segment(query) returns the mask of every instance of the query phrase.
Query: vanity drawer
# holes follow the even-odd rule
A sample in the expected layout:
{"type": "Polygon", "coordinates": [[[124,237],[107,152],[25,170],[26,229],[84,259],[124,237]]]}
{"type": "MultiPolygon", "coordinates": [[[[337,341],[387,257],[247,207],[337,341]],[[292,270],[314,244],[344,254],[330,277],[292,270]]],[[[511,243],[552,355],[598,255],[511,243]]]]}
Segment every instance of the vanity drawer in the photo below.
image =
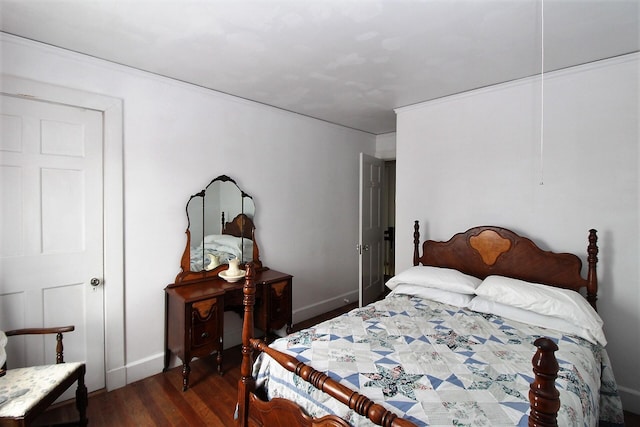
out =
{"type": "Polygon", "coordinates": [[[191,346],[193,350],[203,347],[211,347],[211,350],[215,349],[220,341],[222,326],[222,318],[224,310],[222,297],[215,297],[191,303],[191,346]]]}

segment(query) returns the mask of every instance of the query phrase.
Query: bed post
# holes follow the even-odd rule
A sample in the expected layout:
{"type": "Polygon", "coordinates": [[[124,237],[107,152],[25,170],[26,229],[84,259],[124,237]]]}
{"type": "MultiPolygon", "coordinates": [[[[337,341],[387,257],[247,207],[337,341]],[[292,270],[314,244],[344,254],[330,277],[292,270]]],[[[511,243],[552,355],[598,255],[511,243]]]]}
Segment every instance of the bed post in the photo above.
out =
{"type": "Polygon", "coordinates": [[[532,360],[534,376],[534,380],[531,384],[529,393],[530,407],[530,413],[528,423],[528,427],[557,427],[557,413],[560,407],[559,393],[555,386],[555,381],[559,366],[554,354],[558,349],[557,345],[550,339],[542,337],[537,339],[533,344],[538,348],[532,360]]]}
{"type": "Polygon", "coordinates": [[[597,230],[590,228],[589,233],[588,258],[587,288],[587,299],[593,308],[597,310],[596,304],[597,298],[598,284],[597,280],[596,267],[598,260],[597,256],[599,251],[597,244],[597,230]]]}
{"type": "Polygon", "coordinates": [[[419,244],[420,240],[419,225],[419,221],[415,219],[414,226],[414,232],[413,237],[414,235],[414,248],[413,261],[413,265],[416,266],[419,264],[419,244]]]}
{"type": "Polygon", "coordinates": [[[240,373],[240,378],[238,382],[238,426],[247,427],[249,419],[249,394],[254,391],[255,385],[255,381],[252,375],[253,353],[253,348],[250,343],[250,339],[253,338],[254,330],[254,310],[256,286],[254,280],[254,269],[252,263],[246,264],[246,271],[245,282],[243,288],[243,295],[244,315],[242,333],[242,359],[240,373]]]}

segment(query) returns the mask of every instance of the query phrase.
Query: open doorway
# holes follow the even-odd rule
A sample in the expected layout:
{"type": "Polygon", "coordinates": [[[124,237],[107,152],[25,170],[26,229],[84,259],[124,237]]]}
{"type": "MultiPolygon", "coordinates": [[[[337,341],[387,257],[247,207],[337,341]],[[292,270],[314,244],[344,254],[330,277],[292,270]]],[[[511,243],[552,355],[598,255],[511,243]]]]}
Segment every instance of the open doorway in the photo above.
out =
{"type": "Polygon", "coordinates": [[[384,231],[384,242],[383,257],[384,279],[385,283],[390,278],[395,275],[395,252],[394,248],[395,242],[395,224],[396,176],[396,160],[388,160],[384,162],[383,185],[383,209],[382,220],[384,231]]]}
{"type": "Polygon", "coordinates": [[[386,295],[388,290],[383,284],[395,274],[395,256],[394,252],[395,226],[395,160],[387,161],[360,153],[360,185],[359,208],[360,212],[358,253],[359,257],[359,305],[363,306],[386,295]]]}

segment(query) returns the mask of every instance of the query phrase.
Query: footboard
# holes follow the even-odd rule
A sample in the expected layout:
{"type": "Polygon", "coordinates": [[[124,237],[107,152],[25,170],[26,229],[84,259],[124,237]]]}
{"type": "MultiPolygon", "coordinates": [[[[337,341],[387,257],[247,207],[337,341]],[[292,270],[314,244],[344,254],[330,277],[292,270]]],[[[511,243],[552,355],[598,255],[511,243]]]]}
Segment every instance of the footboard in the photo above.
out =
{"type": "Polygon", "coordinates": [[[369,419],[374,423],[386,427],[416,427],[412,422],[400,418],[394,413],[375,403],[365,396],[354,391],[291,356],[270,348],[263,341],[253,338],[253,307],[255,303],[255,288],[253,267],[248,263],[243,293],[244,314],[242,338],[242,352],[241,377],[239,381],[238,414],[239,426],[248,426],[250,417],[261,425],[293,425],[309,426],[316,425],[350,427],[347,422],[335,415],[329,415],[315,420],[305,414],[297,404],[283,399],[277,399],[267,402],[261,401],[255,394],[255,381],[252,375],[253,350],[264,351],[286,369],[294,373],[317,388],[369,419]]]}
{"type": "MultiPolygon", "coordinates": [[[[377,425],[388,427],[415,427],[414,423],[400,418],[394,413],[375,403],[365,396],[356,392],[334,380],[323,373],[316,370],[302,362],[287,354],[282,353],[267,346],[263,341],[251,338],[250,343],[253,348],[266,353],[275,360],[288,371],[292,372],[311,384],[318,389],[326,393],[360,414],[366,417],[377,425]]],[[[333,416],[342,423],[334,424],[349,426],[343,419],[333,416]]]]}
{"type": "MultiPolygon", "coordinates": [[[[268,347],[264,342],[253,337],[253,307],[255,303],[255,288],[253,267],[247,264],[244,288],[244,316],[242,338],[242,354],[241,375],[238,388],[238,425],[247,427],[251,418],[252,425],[331,426],[350,427],[349,423],[335,415],[329,415],[313,420],[294,402],[278,398],[265,402],[255,395],[255,380],[252,374],[254,350],[265,352],[286,369],[342,403],[377,425],[389,427],[416,426],[413,422],[402,418],[361,394],[336,381],[293,357],[268,347]]],[[[529,427],[538,426],[544,427],[557,426],[556,415],[560,405],[558,392],[555,387],[555,380],[558,370],[558,363],[553,353],[558,349],[554,342],[546,338],[540,338],[534,343],[538,349],[532,360],[534,375],[529,394],[531,409],[529,419],[529,427]]]]}

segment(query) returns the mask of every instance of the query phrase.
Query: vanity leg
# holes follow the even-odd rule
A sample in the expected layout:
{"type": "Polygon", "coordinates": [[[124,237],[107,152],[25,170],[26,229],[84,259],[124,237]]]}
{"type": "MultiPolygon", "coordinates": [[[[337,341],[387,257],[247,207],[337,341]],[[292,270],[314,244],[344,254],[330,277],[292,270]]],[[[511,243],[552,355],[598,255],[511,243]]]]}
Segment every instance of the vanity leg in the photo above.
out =
{"type": "Polygon", "coordinates": [[[223,374],[222,367],[222,351],[219,351],[218,350],[216,359],[218,367],[218,371],[219,375],[221,375],[223,374]]]}
{"type": "Polygon", "coordinates": [[[164,359],[164,363],[163,372],[165,372],[168,370],[170,359],[171,351],[167,348],[166,347],[164,359]]]}
{"type": "Polygon", "coordinates": [[[189,382],[190,366],[188,362],[184,362],[183,365],[182,373],[183,377],[183,391],[187,390],[189,386],[189,382]]]}

